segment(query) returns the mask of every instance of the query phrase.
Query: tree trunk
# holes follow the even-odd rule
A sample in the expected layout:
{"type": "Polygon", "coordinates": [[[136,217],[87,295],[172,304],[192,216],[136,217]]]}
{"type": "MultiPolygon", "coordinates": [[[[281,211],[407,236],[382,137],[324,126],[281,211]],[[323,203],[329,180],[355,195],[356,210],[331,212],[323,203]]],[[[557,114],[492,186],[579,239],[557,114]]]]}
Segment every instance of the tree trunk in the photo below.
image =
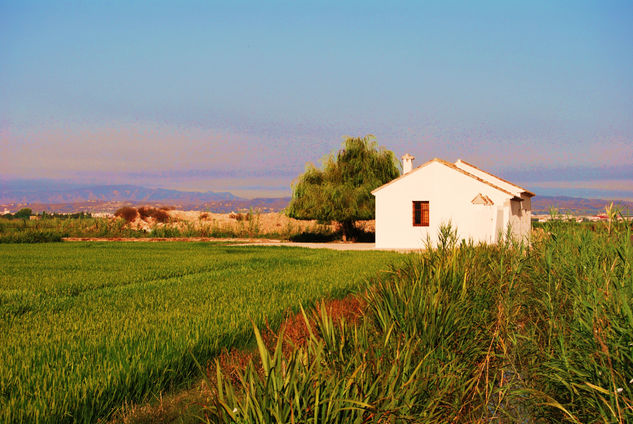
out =
{"type": "Polygon", "coordinates": [[[343,221],[342,223],[341,221],[342,231],[343,232],[342,237],[344,242],[349,241],[354,241],[354,221],[343,221]]]}

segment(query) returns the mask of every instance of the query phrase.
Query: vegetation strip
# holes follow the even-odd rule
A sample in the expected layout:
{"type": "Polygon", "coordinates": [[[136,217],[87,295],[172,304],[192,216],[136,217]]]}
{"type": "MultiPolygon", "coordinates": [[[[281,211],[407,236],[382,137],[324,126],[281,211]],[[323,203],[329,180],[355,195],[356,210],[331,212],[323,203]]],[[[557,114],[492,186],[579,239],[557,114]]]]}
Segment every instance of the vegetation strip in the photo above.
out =
{"type": "MultiPolygon", "coordinates": [[[[194,239],[207,240],[226,239],[316,241],[331,241],[341,237],[335,226],[319,224],[315,221],[298,221],[277,213],[269,213],[249,212],[245,214],[215,214],[202,212],[169,210],[153,210],[162,212],[159,219],[146,208],[142,207],[138,209],[129,207],[135,214],[132,222],[126,219],[127,214],[121,214],[117,217],[93,217],[88,214],[59,215],[43,214],[35,216],[0,217],[0,243],[38,243],[82,239],[86,240],[99,239],[137,240],[148,239],[194,239]],[[169,218],[164,217],[169,213],[169,218]]],[[[373,237],[371,222],[359,223],[357,235],[361,237],[373,237]]]]}

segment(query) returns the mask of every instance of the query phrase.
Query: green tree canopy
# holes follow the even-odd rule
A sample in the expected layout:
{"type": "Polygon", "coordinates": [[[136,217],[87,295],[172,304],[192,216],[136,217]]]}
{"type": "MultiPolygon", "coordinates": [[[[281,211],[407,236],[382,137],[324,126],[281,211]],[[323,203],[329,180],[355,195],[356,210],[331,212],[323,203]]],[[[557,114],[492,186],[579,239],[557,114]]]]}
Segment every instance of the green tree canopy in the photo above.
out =
{"type": "Polygon", "coordinates": [[[23,208],[14,214],[15,219],[16,218],[20,218],[27,219],[32,215],[32,209],[30,208],[23,208]]]}
{"type": "Polygon", "coordinates": [[[371,191],[399,176],[398,162],[393,152],[378,146],[372,134],[361,138],[347,137],[341,149],[323,158],[323,165],[320,170],[311,164],[307,164],[305,172],[297,178],[293,184],[292,198],[287,210],[287,215],[296,219],[314,219],[324,222],[336,221],[342,225],[344,239],[348,238],[353,230],[355,221],[375,218],[375,200],[371,191]]]}

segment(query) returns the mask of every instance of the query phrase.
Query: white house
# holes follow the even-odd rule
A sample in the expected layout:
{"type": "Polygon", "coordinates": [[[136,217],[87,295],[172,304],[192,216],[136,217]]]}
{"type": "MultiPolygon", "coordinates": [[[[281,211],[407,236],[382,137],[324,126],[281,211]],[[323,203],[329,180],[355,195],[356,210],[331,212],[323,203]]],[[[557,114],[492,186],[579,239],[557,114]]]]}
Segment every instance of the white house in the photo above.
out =
{"type": "Polygon", "coordinates": [[[403,163],[403,175],[372,191],[376,201],[376,248],[415,249],[424,247],[428,237],[433,244],[437,244],[439,227],[450,222],[457,231],[459,239],[470,239],[475,242],[496,243],[500,235],[506,233],[509,227],[515,239],[527,239],[531,230],[531,198],[534,194],[518,186],[484,171],[462,160],[452,163],[435,158],[412,170],[413,156],[407,154],[402,157],[403,163]]]}

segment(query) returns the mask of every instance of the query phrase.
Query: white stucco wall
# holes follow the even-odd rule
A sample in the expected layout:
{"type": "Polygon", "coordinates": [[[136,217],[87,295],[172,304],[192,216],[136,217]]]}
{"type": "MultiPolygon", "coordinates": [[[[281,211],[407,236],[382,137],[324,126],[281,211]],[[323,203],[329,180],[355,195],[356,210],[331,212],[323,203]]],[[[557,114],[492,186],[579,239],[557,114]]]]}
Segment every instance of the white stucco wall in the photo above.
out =
{"type": "Polygon", "coordinates": [[[375,192],[376,200],[376,248],[423,248],[428,236],[433,244],[437,243],[437,236],[440,225],[449,221],[458,232],[459,239],[471,239],[476,242],[496,243],[499,231],[504,231],[511,217],[510,204],[511,196],[439,162],[431,162],[424,166],[415,169],[404,177],[375,192]],[[430,222],[428,227],[414,227],[412,223],[412,201],[429,201],[430,222]],[[494,202],[493,206],[471,204],[474,197],[480,193],[487,196],[494,202]]]}
{"type": "Polygon", "coordinates": [[[518,240],[525,241],[529,241],[529,237],[531,233],[531,196],[518,186],[503,180],[460,160],[454,163],[458,167],[478,177],[490,182],[499,187],[512,193],[516,196],[522,198],[523,202],[512,201],[510,207],[510,215],[504,226],[499,229],[505,233],[508,223],[511,227],[513,237],[518,240]]]}

